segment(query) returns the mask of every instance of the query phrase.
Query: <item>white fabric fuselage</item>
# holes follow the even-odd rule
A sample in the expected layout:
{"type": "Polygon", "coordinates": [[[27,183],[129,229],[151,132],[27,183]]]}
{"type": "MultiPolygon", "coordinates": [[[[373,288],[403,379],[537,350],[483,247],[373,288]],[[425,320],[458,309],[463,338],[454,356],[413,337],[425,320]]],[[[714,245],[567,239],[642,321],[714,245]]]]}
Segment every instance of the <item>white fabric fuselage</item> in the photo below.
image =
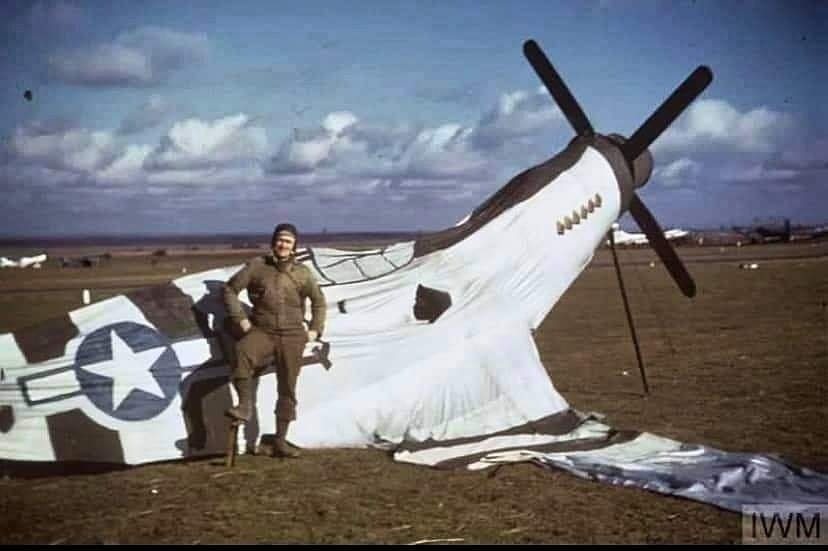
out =
{"type": "MultiPolygon", "coordinates": [[[[599,151],[588,147],[580,159],[533,195],[507,209],[456,244],[413,258],[413,242],[394,245],[396,268],[383,275],[323,287],[328,304],[327,325],[323,339],[329,346],[330,370],[317,363],[304,366],[298,384],[298,418],[291,428],[291,441],[306,447],[367,446],[383,442],[455,438],[495,432],[566,410],[569,406],[555,389],[541,362],[531,334],[589,262],[620,210],[620,193],[612,167],[599,151]],[[415,319],[412,308],[418,284],[450,293],[452,304],[433,324],[415,319]],[[582,211],[598,195],[600,205],[561,235],[555,223],[582,211]]],[[[186,456],[180,443],[189,436],[181,405],[193,383],[229,375],[215,343],[198,335],[169,344],[187,377],[163,409],[146,418],[125,418],[112,413],[135,392],[163,395],[146,377],[146,355],[121,353],[122,361],[88,366],[112,392],[112,403],[104,408],[87,398],[77,366],[78,349],[89,335],[102,327],[127,321],[152,328],[152,323],[129,299],[119,296],[69,313],[79,333],[67,342],[63,356],[28,365],[10,334],[0,336],[0,364],[4,371],[0,403],[13,407],[14,425],[0,436],[0,459],[55,460],[44,418],[77,407],[96,423],[119,433],[125,463],[134,464],[186,456]],[[106,381],[107,369],[112,369],[111,381],[106,381]]],[[[240,266],[235,266],[181,277],[171,282],[213,315],[220,309],[207,298],[206,281],[226,281],[240,266]]],[[[271,372],[262,376],[258,386],[256,428],[241,437],[253,441],[274,430],[275,379],[271,372]]],[[[317,259],[351,254],[345,251],[315,249],[317,259]]],[[[324,268],[314,265],[321,282],[327,281],[324,268]]]]}

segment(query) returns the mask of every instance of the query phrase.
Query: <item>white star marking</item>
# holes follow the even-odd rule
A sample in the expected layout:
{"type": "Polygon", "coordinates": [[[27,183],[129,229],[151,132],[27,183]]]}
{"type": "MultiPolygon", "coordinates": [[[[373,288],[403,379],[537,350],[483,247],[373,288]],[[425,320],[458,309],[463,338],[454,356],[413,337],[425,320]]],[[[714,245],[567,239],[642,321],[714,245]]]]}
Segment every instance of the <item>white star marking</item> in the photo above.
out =
{"type": "Polygon", "coordinates": [[[139,389],[164,399],[164,393],[150,370],[159,357],[167,350],[164,346],[153,348],[137,353],[112,330],[110,334],[112,356],[110,360],[82,366],[81,369],[112,379],[113,410],[117,409],[134,389],[139,389]]]}

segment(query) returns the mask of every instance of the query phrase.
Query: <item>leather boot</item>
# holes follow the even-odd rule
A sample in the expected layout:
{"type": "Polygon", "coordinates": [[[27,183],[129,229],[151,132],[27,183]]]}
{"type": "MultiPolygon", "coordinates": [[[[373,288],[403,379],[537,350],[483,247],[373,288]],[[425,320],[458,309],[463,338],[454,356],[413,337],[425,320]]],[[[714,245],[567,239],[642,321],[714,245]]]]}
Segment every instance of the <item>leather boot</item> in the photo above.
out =
{"type": "Polygon", "coordinates": [[[277,419],[277,428],[272,457],[295,458],[300,457],[300,452],[292,447],[288,444],[286,438],[289,426],[291,421],[285,421],[277,419]]]}
{"type": "Polygon", "coordinates": [[[253,394],[253,382],[252,378],[237,378],[232,381],[239,398],[239,402],[237,406],[229,408],[226,412],[227,416],[243,422],[248,422],[252,418],[253,394]]]}

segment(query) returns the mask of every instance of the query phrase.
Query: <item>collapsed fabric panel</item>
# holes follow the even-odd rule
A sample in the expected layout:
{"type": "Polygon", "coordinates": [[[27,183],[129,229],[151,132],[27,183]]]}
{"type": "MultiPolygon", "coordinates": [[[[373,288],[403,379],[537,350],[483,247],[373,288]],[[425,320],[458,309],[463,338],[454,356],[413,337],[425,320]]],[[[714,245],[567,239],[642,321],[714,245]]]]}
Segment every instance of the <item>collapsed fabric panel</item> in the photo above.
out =
{"type": "Polygon", "coordinates": [[[728,452],[700,445],[687,444],[648,433],[639,433],[631,438],[586,450],[553,450],[521,449],[497,451],[480,457],[478,461],[467,466],[472,469],[481,469],[497,465],[528,461],[552,468],[559,468],[583,478],[625,487],[634,487],[714,505],[724,509],[740,513],[744,507],[757,505],[780,505],[805,511],[815,506],[824,506],[828,501],[828,476],[808,469],[789,464],[780,458],[762,454],[728,452]]]}

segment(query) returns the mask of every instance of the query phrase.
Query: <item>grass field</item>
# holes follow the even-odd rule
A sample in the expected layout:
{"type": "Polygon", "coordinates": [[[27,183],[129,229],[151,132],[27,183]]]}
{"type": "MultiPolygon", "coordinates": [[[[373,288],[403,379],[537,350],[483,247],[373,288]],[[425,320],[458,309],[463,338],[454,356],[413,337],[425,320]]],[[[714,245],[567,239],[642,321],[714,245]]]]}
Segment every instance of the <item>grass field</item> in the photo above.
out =
{"type": "MultiPolygon", "coordinates": [[[[4,543],[406,543],[445,537],[464,543],[739,543],[740,516],[698,503],[635,489],[608,486],[524,463],[484,472],[441,471],[395,463],[383,452],[372,450],[306,450],[302,459],[292,462],[242,455],[232,472],[213,459],[149,465],[111,472],[23,478],[11,471],[0,483],[0,530],[4,543]]],[[[828,243],[803,243],[720,249],[687,247],[678,250],[700,288],[695,300],[683,298],[649,249],[623,250],[620,255],[651,390],[645,398],[609,253],[603,249],[535,333],[537,345],[554,384],[576,409],[605,413],[607,423],[728,450],[777,454],[797,464],[828,473],[828,402],[828,243]],[[743,262],[758,262],[757,270],[739,269],[743,262]]],[[[0,270],[0,332],[7,332],[81,306],[81,289],[90,288],[95,301],[147,283],[158,283],[209,268],[239,264],[246,258],[242,253],[116,257],[96,268],[60,268],[51,262],[40,270],[0,270]]]]}

